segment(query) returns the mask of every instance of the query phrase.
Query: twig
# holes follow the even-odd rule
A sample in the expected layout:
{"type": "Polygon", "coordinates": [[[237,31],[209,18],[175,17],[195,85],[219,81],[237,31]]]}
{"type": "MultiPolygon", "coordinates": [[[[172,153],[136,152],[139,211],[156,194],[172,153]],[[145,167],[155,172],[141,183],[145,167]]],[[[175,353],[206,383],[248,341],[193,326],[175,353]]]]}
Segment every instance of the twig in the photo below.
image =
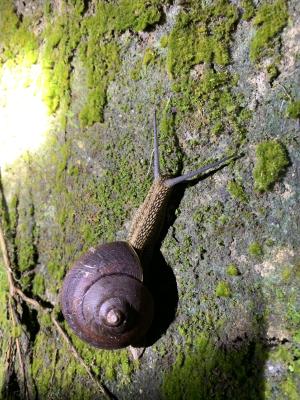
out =
{"type": "MultiPolygon", "coordinates": [[[[28,391],[26,375],[25,370],[25,364],[23,358],[20,341],[19,337],[15,337],[15,339],[17,354],[19,362],[21,374],[21,380],[24,386],[24,398],[26,399],[30,398],[28,396],[28,391]]],[[[9,300],[9,311],[11,318],[13,326],[16,327],[19,325],[13,303],[12,302],[12,297],[10,297],[9,300]]]]}
{"type": "MultiPolygon", "coordinates": [[[[17,327],[19,324],[14,307],[14,305],[12,301],[15,295],[15,287],[12,269],[11,269],[9,256],[2,226],[1,221],[0,222],[0,246],[3,257],[4,265],[6,271],[9,287],[9,313],[11,321],[12,321],[13,327],[17,327]]],[[[25,399],[28,399],[28,391],[26,379],[25,368],[25,364],[23,358],[20,341],[19,337],[16,337],[15,340],[17,353],[19,361],[20,369],[21,373],[22,381],[24,385],[24,389],[25,399]]]]}
{"type": "Polygon", "coordinates": [[[47,308],[43,306],[36,300],[31,298],[24,294],[24,292],[20,289],[16,287],[15,288],[15,294],[18,294],[22,299],[23,300],[37,310],[44,312],[49,312],[52,310],[49,308],[47,308]]]}
{"type": "Polygon", "coordinates": [[[13,297],[14,295],[14,290],[15,288],[13,274],[12,270],[10,266],[10,261],[4,235],[1,222],[0,220],[0,246],[3,258],[5,270],[6,270],[9,286],[9,291],[11,296],[13,297]]]}
{"type": "Polygon", "coordinates": [[[91,380],[95,383],[98,388],[106,398],[110,400],[114,398],[112,396],[111,394],[106,387],[102,384],[96,379],[95,378],[92,373],[91,370],[77,351],[76,349],[71,342],[69,338],[57,320],[53,314],[52,313],[51,318],[51,319],[53,323],[60,335],[67,344],[72,352],[74,356],[81,365],[83,366],[91,380]]]}

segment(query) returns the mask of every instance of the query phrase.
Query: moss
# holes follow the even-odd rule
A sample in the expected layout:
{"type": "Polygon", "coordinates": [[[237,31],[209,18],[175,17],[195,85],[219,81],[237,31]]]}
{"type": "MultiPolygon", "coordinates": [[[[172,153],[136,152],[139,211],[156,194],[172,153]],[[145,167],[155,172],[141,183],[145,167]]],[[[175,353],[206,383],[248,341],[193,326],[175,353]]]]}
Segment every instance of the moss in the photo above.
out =
{"type": "Polygon", "coordinates": [[[284,173],[289,165],[289,161],[286,149],[281,143],[275,140],[271,140],[265,141],[257,145],[256,150],[256,159],[255,166],[253,171],[254,183],[255,190],[260,192],[264,192],[271,189],[284,173]]]}
{"type": "Polygon", "coordinates": [[[143,65],[147,66],[148,65],[154,61],[156,57],[155,51],[153,49],[147,48],[149,49],[146,49],[143,59],[143,65]]]}
{"type": "Polygon", "coordinates": [[[191,66],[204,62],[210,63],[212,62],[221,65],[226,65],[229,61],[229,50],[230,36],[233,30],[238,17],[237,9],[229,1],[223,0],[217,0],[214,5],[204,7],[201,2],[192,1],[192,10],[181,12],[169,37],[169,42],[167,60],[167,70],[171,76],[176,77],[190,70],[191,66]]]}
{"type": "Polygon", "coordinates": [[[0,3],[0,41],[1,45],[0,60],[0,64],[9,61],[19,64],[24,63],[27,65],[31,65],[37,61],[38,53],[38,41],[31,29],[31,19],[25,18],[21,21],[17,16],[14,10],[13,2],[10,0],[2,0],[0,3]]]}
{"type": "Polygon", "coordinates": [[[236,276],[240,275],[240,274],[239,270],[235,264],[229,264],[226,271],[229,276],[234,276],[232,277],[236,276]]]}
{"type": "Polygon", "coordinates": [[[33,244],[31,238],[25,239],[24,237],[24,240],[20,241],[18,248],[18,262],[20,271],[25,271],[31,269],[35,264],[35,249],[33,244]]]}
{"type": "Polygon", "coordinates": [[[247,344],[237,349],[222,349],[217,347],[209,338],[208,334],[198,334],[184,349],[180,348],[175,362],[172,368],[164,375],[162,389],[164,399],[180,400],[178,399],[192,400],[197,399],[201,400],[208,399],[238,399],[242,400],[253,399],[258,399],[263,388],[259,374],[263,373],[261,367],[264,357],[264,351],[258,343],[247,344]],[[256,372],[253,374],[253,365],[256,365],[256,372]],[[252,362],[248,363],[251,358],[252,362]]]}
{"type": "Polygon", "coordinates": [[[292,273],[292,268],[289,266],[285,266],[282,271],[281,276],[282,280],[286,282],[289,282],[293,274],[292,273]]]}
{"type": "Polygon", "coordinates": [[[163,35],[160,40],[160,45],[162,48],[166,48],[168,45],[169,39],[168,35],[163,35]]]}
{"type": "Polygon", "coordinates": [[[257,29],[250,45],[250,58],[252,62],[258,62],[264,55],[268,54],[269,49],[272,49],[274,45],[274,40],[286,25],[288,20],[288,14],[286,2],[285,0],[278,0],[274,2],[264,1],[257,11],[253,22],[257,29]]]}
{"type": "Polygon", "coordinates": [[[183,120],[190,125],[192,130],[201,130],[202,135],[211,134],[216,135],[233,134],[233,142],[239,146],[244,139],[246,130],[246,123],[249,118],[249,114],[242,104],[242,97],[232,90],[237,85],[238,77],[232,74],[224,68],[230,61],[230,51],[231,37],[239,17],[236,6],[225,0],[221,0],[207,4],[203,2],[193,1],[189,2],[187,7],[178,15],[174,27],[169,36],[166,68],[173,82],[172,89],[174,93],[172,99],[172,105],[177,110],[176,125],[183,120]],[[218,65],[217,69],[214,65],[218,65]]]}
{"type": "Polygon", "coordinates": [[[32,290],[33,294],[36,295],[41,296],[44,294],[45,290],[45,280],[42,274],[35,274],[33,281],[32,290]]]}
{"type": "Polygon", "coordinates": [[[136,81],[140,79],[141,79],[141,73],[143,69],[143,60],[141,59],[137,61],[134,66],[130,73],[130,76],[132,80],[136,81]]]}
{"type": "Polygon", "coordinates": [[[245,134],[246,128],[246,123],[250,116],[244,108],[239,106],[240,98],[234,93],[232,89],[236,84],[236,78],[228,72],[224,71],[217,72],[209,68],[206,68],[199,83],[190,79],[183,79],[174,84],[173,88],[178,94],[172,101],[178,112],[185,115],[190,112],[201,109],[202,111],[195,122],[198,129],[206,129],[209,134],[219,135],[233,132],[236,137],[237,145],[241,143],[245,134]]]}
{"type": "Polygon", "coordinates": [[[300,365],[299,359],[300,353],[299,346],[295,343],[289,343],[287,344],[279,345],[276,349],[271,352],[270,357],[272,361],[280,362],[287,372],[281,377],[280,385],[279,383],[278,387],[278,391],[280,391],[280,395],[284,398],[288,400],[295,400],[299,398],[299,392],[298,387],[299,383],[300,365]]]}
{"type": "Polygon", "coordinates": [[[289,118],[298,119],[300,118],[300,100],[296,101],[294,101],[289,103],[287,107],[287,115],[289,118]]]}
{"type": "MultiPolygon", "coordinates": [[[[86,18],[83,25],[83,30],[86,40],[80,47],[81,58],[87,70],[87,82],[89,91],[87,101],[79,115],[80,121],[82,126],[89,126],[98,121],[103,122],[103,111],[107,100],[106,96],[108,85],[115,77],[120,67],[120,63],[119,48],[114,37],[115,32],[119,34],[128,29],[138,32],[152,26],[160,20],[162,14],[161,7],[161,2],[154,0],[146,3],[140,0],[133,1],[125,0],[121,0],[117,3],[112,3],[100,1],[97,6],[95,15],[86,18]]],[[[150,50],[146,53],[142,64],[146,65],[155,59],[154,51],[150,50]]],[[[132,73],[132,79],[138,79],[138,72],[136,71],[132,73]]]]}
{"type": "Polygon", "coordinates": [[[242,185],[234,180],[230,181],[229,181],[227,185],[227,189],[233,199],[237,200],[243,203],[247,203],[249,199],[248,198],[247,194],[245,193],[242,185]]]}
{"type": "Polygon", "coordinates": [[[5,312],[6,308],[6,297],[8,290],[8,285],[6,273],[2,264],[2,262],[0,262],[0,284],[1,282],[0,289],[0,308],[1,312],[0,313],[0,330],[4,325],[7,320],[6,315],[7,317],[7,313],[5,312]]]}
{"type": "Polygon", "coordinates": [[[18,338],[20,337],[22,333],[22,329],[20,325],[16,325],[18,326],[13,326],[11,330],[11,334],[13,338],[18,338]]]}
{"type": "Polygon", "coordinates": [[[160,121],[159,126],[160,138],[161,146],[160,144],[161,154],[161,167],[165,174],[176,175],[182,161],[182,154],[180,148],[178,148],[175,133],[175,115],[172,110],[172,106],[170,102],[167,102],[164,107],[160,121]]]}
{"type": "Polygon", "coordinates": [[[253,256],[254,257],[258,257],[263,255],[263,250],[261,245],[257,242],[251,242],[248,247],[248,251],[249,255],[253,256]]]}
{"type": "Polygon", "coordinates": [[[217,285],[216,290],[215,288],[215,293],[217,297],[230,297],[231,295],[231,289],[229,283],[225,281],[220,281],[217,285]]]}
{"type": "Polygon", "coordinates": [[[216,121],[218,122],[215,122],[212,128],[211,132],[215,135],[219,135],[223,130],[223,125],[221,121],[216,121]]]}
{"type": "Polygon", "coordinates": [[[94,26],[94,33],[98,35],[110,34],[114,32],[120,33],[126,31],[127,29],[131,29],[136,32],[142,31],[156,24],[160,20],[162,15],[161,6],[164,2],[156,0],[151,0],[146,3],[141,0],[136,0],[132,1],[128,0],[120,0],[116,2],[111,2],[99,1],[97,5],[95,17],[90,18],[98,23],[94,26]]]}
{"type": "Polygon", "coordinates": [[[118,47],[116,43],[111,43],[99,45],[97,37],[93,36],[90,36],[86,47],[84,51],[83,60],[85,60],[85,65],[87,69],[87,78],[89,91],[87,101],[79,115],[80,121],[82,126],[89,126],[98,121],[103,122],[103,110],[107,100],[106,95],[109,82],[114,79],[119,68],[120,63],[118,47]]]}
{"type": "MultiPolygon", "coordinates": [[[[63,394],[68,393],[73,399],[89,399],[94,398],[98,389],[86,375],[86,371],[78,361],[73,356],[63,341],[58,348],[52,337],[52,333],[45,331],[44,321],[40,320],[43,325],[35,340],[33,350],[33,358],[31,370],[38,393],[41,397],[46,396],[63,394]],[[87,383],[82,384],[82,377],[87,377],[87,383]]],[[[127,383],[133,370],[133,363],[128,359],[128,350],[112,351],[107,351],[95,350],[79,340],[79,339],[69,332],[73,342],[77,350],[84,360],[91,368],[95,377],[101,376],[101,379],[108,380],[118,379],[120,388],[127,383]]]]}
{"type": "Polygon", "coordinates": [[[292,379],[290,378],[291,379],[287,379],[281,384],[281,388],[284,395],[287,400],[298,400],[299,398],[299,391],[297,383],[292,379]]]}
{"type": "Polygon", "coordinates": [[[287,311],[286,315],[286,319],[288,324],[289,329],[292,331],[298,330],[300,325],[300,310],[299,306],[295,301],[292,296],[292,298],[289,298],[288,303],[287,311]]]}
{"type": "Polygon", "coordinates": [[[23,272],[28,272],[35,267],[37,258],[37,253],[36,242],[38,234],[35,219],[35,212],[30,193],[23,193],[22,203],[17,202],[18,209],[14,211],[17,215],[17,221],[15,221],[16,226],[11,232],[15,231],[15,235],[13,239],[14,250],[16,254],[15,260],[15,264],[16,269],[20,275],[22,287],[27,289],[31,286],[32,275],[22,275],[23,272]]]}
{"type": "Polygon", "coordinates": [[[93,361],[93,370],[96,375],[105,376],[105,380],[111,381],[122,378],[123,380],[122,384],[127,383],[130,377],[134,370],[134,364],[130,361],[129,356],[128,350],[126,349],[116,351],[96,350],[93,348],[88,346],[83,342],[72,334],[71,335],[74,343],[77,349],[84,359],[89,366],[93,361]]]}
{"type": "Polygon", "coordinates": [[[16,194],[15,193],[12,197],[12,198],[9,205],[9,213],[10,221],[9,225],[11,237],[13,242],[15,242],[15,237],[16,239],[18,225],[19,215],[18,209],[19,205],[19,196],[16,194]]]}
{"type": "Polygon", "coordinates": [[[243,0],[241,4],[241,5],[243,9],[243,14],[242,18],[247,21],[249,21],[255,14],[255,7],[252,0],[243,0]]]}
{"type": "Polygon", "coordinates": [[[115,78],[120,66],[119,49],[114,36],[115,32],[119,34],[128,29],[140,31],[158,22],[161,17],[161,2],[153,0],[149,2],[121,0],[116,4],[102,1],[98,2],[95,14],[83,19],[82,15],[85,8],[85,1],[73,2],[69,0],[64,4],[61,13],[50,18],[44,33],[45,41],[45,49],[42,56],[45,78],[45,90],[44,97],[52,113],[59,109],[63,125],[66,124],[66,112],[70,103],[70,80],[72,68],[71,61],[78,46],[82,61],[87,71],[88,98],[80,113],[79,118],[82,126],[89,126],[98,121],[103,121],[103,110],[107,100],[106,95],[108,84],[115,78]]]}
{"type": "Polygon", "coordinates": [[[44,99],[49,108],[50,113],[55,112],[59,107],[61,110],[62,119],[61,121],[64,126],[66,123],[66,115],[70,102],[70,80],[72,68],[71,61],[81,39],[81,20],[82,8],[78,8],[78,3],[83,6],[83,1],[78,1],[77,7],[68,3],[67,10],[65,3],[61,14],[53,16],[49,21],[44,31],[43,35],[45,39],[45,44],[42,56],[42,63],[44,74],[44,99]]]}
{"type": "Polygon", "coordinates": [[[272,85],[275,79],[279,76],[280,72],[278,68],[275,64],[269,64],[267,68],[267,73],[270,84],[272,85]]]}
{"type": "Polygon", "coordinates": [[[43,332],[39,332],[35,340],[33,348],[33,357],[31,367],[31,373],[38,390],[39,394],[43,396],[47,394],[50,386],[51,378],[54,372],[51,367],[52,363],[52,357],[56,357],[55,347],[54,347],[53,343],[49,342],[47,335],[43,332]]]}

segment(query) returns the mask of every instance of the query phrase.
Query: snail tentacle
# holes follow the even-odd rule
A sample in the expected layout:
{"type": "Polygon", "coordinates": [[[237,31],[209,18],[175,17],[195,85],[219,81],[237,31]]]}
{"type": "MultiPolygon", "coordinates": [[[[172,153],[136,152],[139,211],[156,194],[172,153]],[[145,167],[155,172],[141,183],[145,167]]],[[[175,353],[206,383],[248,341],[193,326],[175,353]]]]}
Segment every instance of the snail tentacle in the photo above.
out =
{"type": "Polygon", "coordinates": [[[155,109],[154,114],[154,180],[158,180],[160,177],[160,168],[159,149],[159,145],[157,131],[157,130],[156,111],[155,109]]]}

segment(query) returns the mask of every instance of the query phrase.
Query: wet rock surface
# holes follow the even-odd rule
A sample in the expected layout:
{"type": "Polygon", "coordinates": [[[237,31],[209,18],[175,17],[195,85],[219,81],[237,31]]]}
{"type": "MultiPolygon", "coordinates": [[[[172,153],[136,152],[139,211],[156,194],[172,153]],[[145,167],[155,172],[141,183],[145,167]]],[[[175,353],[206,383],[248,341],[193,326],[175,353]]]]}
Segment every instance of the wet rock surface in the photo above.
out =
{"type": "MultiPolygon", "coordinates": [[[[65,51],[68,81],[59,102],[47,143],[36,152],[26,155],[2,171],[2,182],[9,210],[13,249],[16,255],[16,272],[25,293],[54,307],[58,317],[79,353],[95,374],[119,399],[297,399],[300,391],[300,310],[299,287],[300,279],[299,226],[300,164],[299,119],[288,116],[288,106],[299,100],[299,38],[300,9],[297,0],[261,2],[220,0],[216,2],[204,2],[200,11],[199,2],[149,2],[134,21],[119,22],[117,14],[111,28],[101,28],[85,27],[84,23],[98,13],[105,13],[104,2],[49,2],[47,11],[41,2],[15,2],[17,13],[33,18],[39,7],[39,28],[46,33],[43,39],[38,32],[40,63],[50,30],[49,25],[63,27],[52,53],[63,52],[70,42],[68,35],[76,36],[74,49],[65,51]],[[126,239],[133,215],[145,197],[152,181],[152,124],[154,108],[157,110],[163,174],[174,175],[188,171],[233,152],[240,156],[234,162],[177,188],[170,201],[163,231],[146,274],[146,281],[155,296],[157,319],[146,340],[146,351],[138,362],[132,360],[128,349],[111,352],[93,349],[75,337],[64,323],[60,310],[59,295],[63,278],[74,261],[90,247],[109,241],[126,239]],[[107,46],[107,59],[117,48],[118,60],[108,61],[104,69],[114,68],[111,78],[102,78],[103,111],[92,113],[82,113],[86,106],[92,107],[91,93],[99,83],[85,62],[85,42],[95,39],[93,46],[107,46]],[[263,166],[259,175],[268,177],[269,186],[260,191],[254,172],[259,160],[263,166]],[[72,32],[72,11],[78,6],[80,13],[76,14],[83,33],[72,32]],[[270,23],[282,27],[271,36],[257,38],[258,32],[263,35],[270,23]],[[259,43],[259,55],[250,57],[254,39],[259,43]],[[187,40],[191,29],[199,47],[194,48],[187,40]],[[283,17],[277,22],[278,14],[269,12],[268,5],[277,8],[283,17]],[[276,151],[278,142],[283,147],[284,163],[276,151]],[[261,143],[268,143],[268,152],[257,153],[261,143]],[[154,8],[146,21],[147,6],[154,8]],[[64,23],[57,15],[64,15],[64,23]]],[[[24,321],[24,330],[31,333],[28,367],[36,397],[43,399],[97,398],[97,389],[57,334],[47,317],[29,311],[34,327],[24,321]]],[[[1,320],[1,336],[10,334],[6,324],[1,320]]]]}

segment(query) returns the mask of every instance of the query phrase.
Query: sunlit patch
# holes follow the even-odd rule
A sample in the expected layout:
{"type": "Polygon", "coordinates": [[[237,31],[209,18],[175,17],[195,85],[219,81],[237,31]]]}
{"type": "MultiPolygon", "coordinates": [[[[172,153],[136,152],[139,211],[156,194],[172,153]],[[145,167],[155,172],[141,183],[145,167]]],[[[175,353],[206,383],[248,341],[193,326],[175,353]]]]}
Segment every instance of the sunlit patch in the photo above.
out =
{"type": "Polygon", "coordinates": [[[36,151],[45,140],[45,135],[50,126],[50,116],[49,118],[47,107],[42,100],[42,90],[39,84],[42,72],[40,65],[33,65],[29,67],[19,66],[10,67],[4,65],[0,72],[0,166],[8,165],[28,151],[32,152],[36,151]]]}

